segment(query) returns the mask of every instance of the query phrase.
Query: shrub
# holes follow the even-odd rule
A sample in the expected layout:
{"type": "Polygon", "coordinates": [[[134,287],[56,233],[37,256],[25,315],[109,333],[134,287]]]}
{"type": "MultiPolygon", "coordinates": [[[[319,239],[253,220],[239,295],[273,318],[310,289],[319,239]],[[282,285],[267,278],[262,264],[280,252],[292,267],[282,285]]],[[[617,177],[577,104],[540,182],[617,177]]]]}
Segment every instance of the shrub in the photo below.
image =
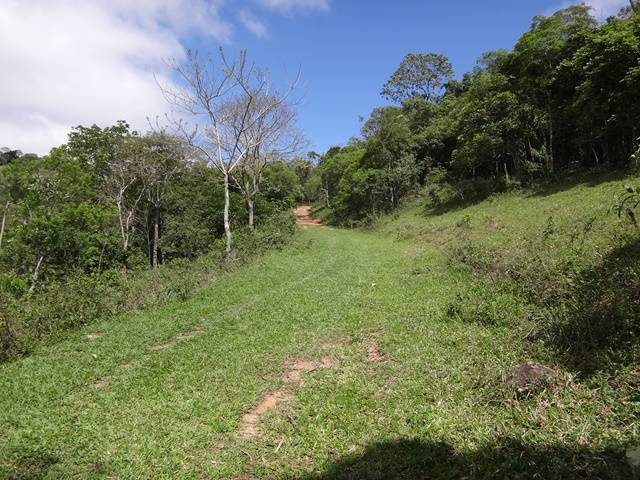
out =
{"type": "Polygon", "coordinates": [[[462,293],[458,293],[453,301],[448,304],[445,311],[448,318],[468,323],[478,324],[484,326],[504,326],[513,325],[522,315],[522,308],[513,296],[503,293],[495,292],[487,285],[482,282],[480,282],[462,293]]]}
{"type": "Polygon", "coordinates": [[[100,319],[127,312],[135,312],[147,307],[169,301],[185,300],[214,281],[221,272],[268,250],[281,248],[290,241],[296,232],[295,218],[291,212],[279,212],[262,221],[256,230],[244,229],[235,234],[235,256],[230,262],[224,254],[224,241],[217,242],[209,253],[192,260],[177,259],[167,263],[154,270],[139,268],[126,273],[121,270],[110,270],[90,275],[79,271],[69,274],[62,280],[43,284],[30,295],[25,282],[16,276],[0,275],[0,360],[6,360],[29,352],[40,338],[52,332],[84,325],[100,319]]]}
{"type": "Polygon", "coordinates": [[[423,193],[427,198],[426,208],[441,210],[480,201],[496,193],[507,191],[507,185],[503,177],[495,178],[474,177],[476,178],[455,180],[448,177],[444,170],[440,169],[434,169],[427,175],[426,184],[423,193]]]}
{"type": "Polygon", "coordinates": [[[286,245],[292,238],[296,231],[296,222],[294,214],[290,211],[280,211],[265,219],[254,229],[247,227],[243,229],[237,230],[235,235],[236,251],[240,256],[259,253],[268,250],[279,249],[286,245]]]}

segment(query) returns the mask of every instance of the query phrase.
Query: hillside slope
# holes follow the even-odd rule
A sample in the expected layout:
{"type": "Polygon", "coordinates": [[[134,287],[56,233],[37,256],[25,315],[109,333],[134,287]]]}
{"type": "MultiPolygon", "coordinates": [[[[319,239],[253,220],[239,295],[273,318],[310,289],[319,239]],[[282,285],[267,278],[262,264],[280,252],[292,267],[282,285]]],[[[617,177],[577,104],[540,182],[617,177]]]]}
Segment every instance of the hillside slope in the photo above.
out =
{"type": "Polygon", "coordinates": [[[466,268],[455,263],[468,252],[517,256],[534,239],[544,236],[548,249],[539,253],[548,259],[563,258],[576,247],[574,239],[590,221],[589,230],[579,239],[584,259],[610,250],[621,227],[607,210],[625,180],[601,179],[537,193],[511,193],[447,213],[426,215],[419,203],[367,232],[305,226],[293,246],[267,255],[190,300],[136,315],[93,325],[58,342],[42,346],[31,356],[0,367],[0,478],[535,478],[631,478],[632,472],[625,459],[625,449],[638,440],[637,415],[640,409],[634,389],[640,381],[634,363],[621,363],[615,375],[607,371],[582,372],[559,357],[532,328],[531,314],[537,311],[521,293],[491,286],[497,270],[466,268]],[[510,379],[518,366],[533,360],[554,368],[554,378],[530,396],[518,395],[510,379]],[[474,306],[483,306],[480,322],[474,306]]]}

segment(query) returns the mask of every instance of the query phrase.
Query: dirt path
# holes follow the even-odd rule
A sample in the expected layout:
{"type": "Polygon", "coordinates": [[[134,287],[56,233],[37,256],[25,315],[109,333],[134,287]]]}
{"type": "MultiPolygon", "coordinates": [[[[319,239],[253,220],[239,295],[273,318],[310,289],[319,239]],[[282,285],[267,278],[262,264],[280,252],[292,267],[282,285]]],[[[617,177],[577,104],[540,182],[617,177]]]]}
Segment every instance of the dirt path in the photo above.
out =
{"type": "Polygon", "coordinates": [[[312,218],[310,214],[311,206],[300,206],[295,210],[295,214],[297,219],[297,223],[300,225],[322,225],[322,222],[320,220],[312,218]]]}

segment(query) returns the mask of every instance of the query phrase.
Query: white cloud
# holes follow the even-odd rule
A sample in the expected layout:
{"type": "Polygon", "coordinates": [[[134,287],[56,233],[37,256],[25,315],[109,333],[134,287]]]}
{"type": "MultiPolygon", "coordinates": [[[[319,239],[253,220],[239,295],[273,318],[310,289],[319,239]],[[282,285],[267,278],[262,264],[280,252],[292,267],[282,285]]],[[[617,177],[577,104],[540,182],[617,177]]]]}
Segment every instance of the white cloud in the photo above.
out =
{"type": "Polygon", "coordinates": [[[628,0],[589,0],[589,1],[584,2],[592,7],[592,13],[598,18],[603,20],[611,16],[615,15],[624,7],[629,5],[628,0]]]}
{"type": "Polygon", "coordinates": [[[267,36],[266,24],[241,5],[254,4],[276,13],[291,15],[297,13],[328,10],[330,0],[25,0],[0,0],[0,145],[41,154],[47,153],[51,147],[64,143],[71,126],[96,124],[107,127],[120,119],[128,120],[134,129],[143,130],[147,128],[147,118],[166,113],[168,106],[156,82],[156,77],[164,85],[172,84],[166,62],[170,58],[180,59],[184,54],[183,40],[192,36],[210,37],[221,43],[231,43],[234,27],[222,14],[235,15],[245,27],[259,37],[267,36]]]}
{"type": "Polygon", "coordinates": [[[266,25],[247,9],[242,9],[239,13],[239,19],[245,28],[255,35],[259,38],[264,38],[267,34],[267,29],[266,25]]]}
{"type": "Polygon", "coordinates": [[[624,7],[629,5],[628,0],[585,0],[579,1],[577,0],[572,2],[570,1],[564,2],[556,7],[548,11],[547,14],[551,14],[560,9],[565,8],[573,4],[583,3],[592,7],[591,13],[600,20],[604,20],[609,17],[615,15],[624,7]]]}
{"type": "Polygon", "coordinates": [[[44,0],[0,0],[0,63],[2,70],[0,77],[0,145],[43,154],[53,146],[63,143],[71,126],[96,123],[105,127],[120,119],[128,120],[135,128],[144,129],[147,117],[163,113],[167,108],[153,74],[168,82],[165,60],[183,56],[180,34],[192,32],[213,37],[220,41],[227,41],[231,34],[231,26],[219,17],[220,2],[200,0],[59,0],[55,2],[44,0]]]}
{"type": "Polygon", "coordinates": [[[330,9],[330,4],[329,0],[255,0],[264,7],[271,9],[287,14],[298,12],[303,12],[318,11],[325,12],[330,9]]]}

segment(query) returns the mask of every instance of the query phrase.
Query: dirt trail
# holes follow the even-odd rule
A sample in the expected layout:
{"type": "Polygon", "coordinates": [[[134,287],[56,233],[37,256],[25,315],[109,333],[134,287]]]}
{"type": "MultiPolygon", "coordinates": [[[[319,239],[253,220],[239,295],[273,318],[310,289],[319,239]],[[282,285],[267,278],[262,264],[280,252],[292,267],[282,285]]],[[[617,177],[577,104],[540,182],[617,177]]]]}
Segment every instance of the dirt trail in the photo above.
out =
{"type": "Polygon", "coordinates": [[[300,225],[322,225],[322,222],[320,220],[312,218],[310,212],[311,206],[300,206],[295,210],[295,214],[297,219],[297,223],[300,225]]]}
{"type": "Polygon", "coordinates": [[[321,369],[328,369],[336,367],[336,360],[330,357],[324,357],[320,359],[300,359],[290,363],[290,367],[282,375],[285,385],[278,389],[265,393],[258,404],[242,416],[241,420],[241,424],[239,432],[242,437],[247,438],[259,437],[262,433],[260,425],[263,417],[268,411],[276,409],[278,403],[289,400],[293,393],[286,385],[296,385],[300,386],[304,384],[304,379],[303,374],[309,374],[321,369]]]}
{"type": "MultiPolygon", "coordinates": [[[[319,370],[336,368],[339,364],[334,356],[329,355],[318,358],[302,358],[289,361],[287,368],[282,375],[283,384],[280,388],[264,392],[259,402],[241,417],[239,432],[240,436],[246,438],[262,437],[263,432],[261,426],[262,420],[269,411],[276,410],[279,404],[290,400],[294,394],[294,386],[303,386],[305,382],[305,376],[319,370]]],[[[386,360],[385,356],[380,350],[378,343],[380,332],[375,331],[368,334],[364,339],[367,350],[367,361],[374,362],[382,362],[386,360]]],[[[321,350],[326,353],[344,346],[349,343],[350,337],[328,339],[320,345],[321,350]]]]}

